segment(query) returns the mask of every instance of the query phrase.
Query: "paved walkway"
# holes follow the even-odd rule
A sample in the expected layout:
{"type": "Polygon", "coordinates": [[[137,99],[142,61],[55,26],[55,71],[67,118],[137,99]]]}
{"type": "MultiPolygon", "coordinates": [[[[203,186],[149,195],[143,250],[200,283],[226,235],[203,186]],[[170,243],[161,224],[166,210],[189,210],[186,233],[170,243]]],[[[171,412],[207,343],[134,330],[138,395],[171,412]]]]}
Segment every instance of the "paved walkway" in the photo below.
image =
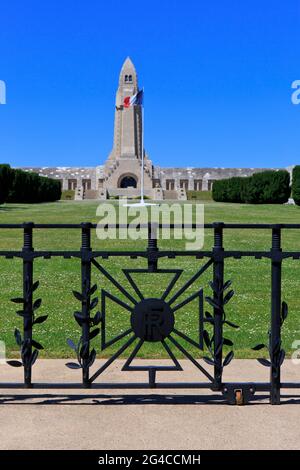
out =
{"type": "MultiPolygon", "coordinates": [[[[99,450],[120,449],[169,449],[300,449],[300,391],[284,390],[282,406],[270,406],[267,400],[263,398],[250,405],[241,407],[227,405],[220,396],[204,390],[156,390],[86,390],[80,397],[81,390],[0,390],[0,449],[95,449],[99,450]],[[204,395],[212,395],[210,404],[203,401],[204,395]]],[[[40,360],[34,367],[34,381],[39,382],[77,381],[80,376],[80,371],[67,369],[64,365],[66,360],[40,360]]],[[[268,369],[251,360],[235,360],[227,368],[224,380],[233,381],[264,381],[268,379],[268,369]]],[[[102,376],[101,381],[145,381],[145,372],[120,372],[120,366],[124,361],[117,361],[102,376]]],[[[176,372],[158,373],[157,381],[199,381],[200,377],[197,369],[187,361],[181,361],[185,372],[176,372]]],[[[283,365],[282,381],[300,381],[300,367],[287,360],[283,365]]],[[[0,382],[20,381],[22,370],[13,368],[6,365],[0,365],[0,382]]]]}

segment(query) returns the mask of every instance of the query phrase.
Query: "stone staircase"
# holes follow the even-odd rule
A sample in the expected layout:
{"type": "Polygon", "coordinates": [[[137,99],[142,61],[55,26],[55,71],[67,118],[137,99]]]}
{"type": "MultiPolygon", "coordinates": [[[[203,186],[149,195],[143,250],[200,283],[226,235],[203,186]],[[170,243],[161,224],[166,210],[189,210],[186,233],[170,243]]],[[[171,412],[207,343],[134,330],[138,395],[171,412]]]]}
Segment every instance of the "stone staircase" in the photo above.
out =
{"type": "Polygon", "coordinates": [[[181,188],[182,189],[172,190],[163,190],[163,198],[166,200],[183,200],[181,201],[187,200],[186,192],[185,189],[181,188]]]}
{"type": "Polygon", "coordinates": [[[92,189],[84,191],[83,199],[92,199],[96,200],[99,199],[99,191],[97,190],[90,190],[92,189]]]}
{"type": "Polygon", "coordinates": [[[178,195],[177,190],[164,190],[163,193],[164,199],[171,200],[176,200],[178,199],[178,195]]]}

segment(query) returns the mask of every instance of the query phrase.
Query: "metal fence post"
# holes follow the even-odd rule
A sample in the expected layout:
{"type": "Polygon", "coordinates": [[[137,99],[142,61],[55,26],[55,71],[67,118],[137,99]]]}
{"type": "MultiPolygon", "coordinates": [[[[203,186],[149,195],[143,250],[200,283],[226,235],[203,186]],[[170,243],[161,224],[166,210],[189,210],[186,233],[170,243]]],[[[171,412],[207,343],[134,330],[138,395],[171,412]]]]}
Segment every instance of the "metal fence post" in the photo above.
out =
{"type": "Polygon", "coordinates": [[[157,244],[157,225],[158,224],[149,222],[148,225],[148,244],[147,248],[148,258],[148,268],[149,272],[156,272],[158,263],[157,258],[158,247],[157,244]]]}
{"type": "Polygon", "coordinates": [[[223,295],[224,273],[224,261],[223,254],[224,250],[223,245],[223,223],[219,222],[213,223],[214,231],[214,239],[213,256],[214,260],[213,269],[213,283],[215,288],[213,295],[214,302],[217,306],[214,307],[214,360],[215,363],[214,368],[214,390],[220,390],[222,385],[222,364],[223,342],[223,295]]]}
{"type": "Polygon", "coordinates": [[[270,400],[271,404],[280,404],[280,362],[281,340],[281,280],[282,260],[281,237],[281,231],[280,224],[272,229],[271,270],[271,320],[270,343],[270,357],[271,361],[270,374],[270,383],[271,387],[270,400]]]}
{"type": "Polygon", "coordinates": [[[90,299],[91,277],[91,261],[90,257],[91,247],[91,231],[92,223],[81,223],[82,230],[81,235],[82,239],[81,248],[81,283],[83,299],[82,302],[82,313],[86,320],[82,325],[82,348],[84,351],[82,361],[82,378],[83,384],[86,388],[90,386],[89,377],[89,372],[88,359],[90,351],[90,299]]]}
{"type": "Polygon", "coordinates": [[[24,305],[23,328],[23,340],[24,340],[22,348],[24,369],[24,383],[27,388],[31,387],[32,368],[30,359],[32,352],[32,329],[33,323],[32,319],[33,307],[33,251],[33,232],[34,222],[23,223],[24,230],[23,235],[23,246],[22,250],[23,254],[23,293],[24,305]]]}

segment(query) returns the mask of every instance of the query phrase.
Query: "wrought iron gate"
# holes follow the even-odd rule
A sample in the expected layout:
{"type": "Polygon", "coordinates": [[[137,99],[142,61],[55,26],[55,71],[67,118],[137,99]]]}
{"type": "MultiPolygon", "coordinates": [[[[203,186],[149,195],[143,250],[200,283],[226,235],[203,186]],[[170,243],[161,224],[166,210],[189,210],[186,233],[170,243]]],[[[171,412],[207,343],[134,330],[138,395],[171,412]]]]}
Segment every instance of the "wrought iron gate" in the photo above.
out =
{"type": "MultiPolygon", "coordinates": [[[[7,361],[10,365],[24,368],[24,378],[22,383],[0,383],[0,388],[157,388],[165,389],[176,388],[205,388],[222,393],[229,403],[248,403],[256,392],[269,392],[271,404],[279,404],[281,388],[300,388],[300,383],[281,383],[280,371],[285,355],[281,345],[281,328],[288,314],[287,304],[281,300],[281,283],[282,261],[288,258],[296,260],[300,259],[300,251],[288,252],[281,249],[281,234],[283,229],[300,229],[300,224],[226,224],[219,222],[211,224],[205,224],[204,228],[214,232],[214,246],[208,251],[159,250],[156,234],[157,230],[164,227],[160,224],[148,224],[148,247],[142,251],[95,251],[91,245],[91,231],[98,226],[90,223],[74,224],[1,224],[0,229],[22,229],[24,240],[22,251],[0,251],[0,257],[21,259],[23,263],[23,297],[11,299],[21,307],[17,312],[23,319],[23,331],[15,330],[16,341],[20,348],[21,360],[7,361]],[[230,280],[224,279],[224,264],[227,258],[240,259],[244,257],[271,260],[271,304],[269,342],[269,359],[259,359],[262,365],[270,368],[270,381],[265,383],[227,383],[222,380],[223,370],[233,359],[233,351],[223,355],[223,346],[232,346],[232,342],[224,337],[223,326],[238,327],[226,317],[225,307],[234,294],[230,280]],[[72,291],[81,307],[74,315],[76,322],[80,325],[82,333],[78,344],[68,340],[77,355],[78,363],[67,363],[69,368],[82,370],[82,383],[53,383],[41,384],[32,381],[32,368],[42,347],[34,338],[34,326],[47,320],[47,316],[38,316],[37,312],[41,304],[41,299],[34,300],[35,292],[39,286],[39,281],[34,281],[33,274],[34,261],[38,258],[49,259],[53,257],[78,258],[81,263],[81,292],[72,291]],[[80,229],[82,242],[79,251],[35,251],[33,244],[33,229],[80,229]],[[226,229],[271,230],[271,250],[263,251],[236,251],[223,249],[223,234],[226,229]],[[122,371],[142,370],[148,373],[148,383],[125,383],[121,384],[96,382],[97,378],[132,345],[133,349],[125,361],[122,371]],[[187,383],[167,383],[157,381],[157,371],[182,370],[179,360],[175,356],[174,350],[179,351],[207,378],[207,382],[187,383]],[[172,366],[134,366],[132,362],[145,342],[160,342],[172,362],[172,366]],[[106,339],[106,311],[108,298],[130,313],[130,327],[110,340],[106,339]],[[171,279],[162,296],[155,298],[149,298],[144,296],[133,275],[140,273],[165,273],[170,275],[171,279]],[[195,299],[198,303],[198,341],[176,328],[176,312],[195,299]],[[130,292],[101,263],[101,259],[113,259],[117,257],[147,260],[147,268],[121,269],[131,288],[130,292]],[[166,269],[159,266],[161,259],[177,259],[181,257],[188,257],[199,260],[200,268],[178,289],[175,285],[182,274],[183,269],[166,269]],[[203,289],[199,288],[185,298],[180,297],[212,266],[211,295],[204,298],[203,289]],[[96,350],[91,347],[91,340],[99,336],[101,352],[114,344],[122,343],[114,354],[95,370],[96,350]],[[92,267],[96,268],[113,286],[121,294],[121,298],[102,287],[99,307],[96,295],[97,285],[92,283],[92,267]],[[209,351],[200,361],[184,347],[181,339],[202,352],[209,351]],[[211,312],[204,312],[204,301],[211,307],[211,312]],[[212,372],[208,372],[206,364],[212,367],[212,372]],[[207,325],[211,326],[212,333],[208,332],[207,325]]],[[[265,345],[258,345],[252,349],[260,350],[265,345]]],[[[178,227],[172,224],[171,229],[178,227]]]]}

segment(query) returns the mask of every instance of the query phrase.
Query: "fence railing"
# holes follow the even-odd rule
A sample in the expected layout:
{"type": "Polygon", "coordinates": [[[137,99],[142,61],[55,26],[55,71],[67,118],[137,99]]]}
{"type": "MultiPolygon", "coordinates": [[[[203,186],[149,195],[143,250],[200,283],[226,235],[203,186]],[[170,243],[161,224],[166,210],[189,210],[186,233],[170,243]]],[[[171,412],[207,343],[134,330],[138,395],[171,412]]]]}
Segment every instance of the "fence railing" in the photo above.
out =
{"type": "MultiPolygon", "coordinates": [[[[37,224],[31,222],[20,224],[0,224],[0,249],[1,245],[1,229],[19,229],[23,231],[23,247],[19,250],[0,250],[0,256],[8,259],[19,258],[23,263],[23,297],[11,299],[21,307],[17,312],[23,319],[23,331],[15,330],[16,341],[20,349],[20,360],[9,360],[9,364],[16,367],[23,367],[24,377],[21,383],[10,383],[0,382],[0,388],[135,388],[204,388],[219,392],[231,403],[246,403],[251,400],[256,392],[269,392],[271,404],[279,404],[281,389],[300,388],[300,383],[282,383],[281,378],[281,368],[285,355],[281,342],[281,328],[288,315],[288,306],[282,299],[281,265],[285,259],[300,260],[300,251],[283,251],[281,243],[282,230],[300,229],[300,224],[227,224],[220,222],[204,225],[204,229],[213,230],[214,242],[211,249],[194,251],[160,249],[156,233],[166,225],[150,223],[145,226],[148,231],[147,245],[144,250],[94,250],[91,243],[91,231],[100,226],[92,223],[70,224],[37,224]],[[47,321],[47,316],[38,316],[37,312],[41,304],[41,299],[33,300],[40,283],[34,280],[34,263],[37,258],[51,259],[53,257],[72,258],[80,259],[81,265],[81,290],[72,292],[82,307],[74,313],[75,320],[81,328],[81,336],[78,344],[69,343],[76,353],[78,361],[66,364],[73,369],[81,369],[82,376],[81,383],[37,383],[32,380],[32,368],[37,359],[41,345],[34,339],[34,326],[47,321]],[[224,326],[236,328],[235,324],[228,320],[225,309],[234,293],[230,280],[224,279],[224,265],[228,258],[239,260],[244,257],[269,260],[271,265],[270,294],[271,305],[269,339],[269,359],[260,359],[261,364],[271,369],[269,382],[239,382],[229,383],[223,381],[223,370],[233,359],[233,350],[224,356],[224,346],[233,346],[232,342],[224,337],[224,326]],[[81,246],[76,250],[34,250],[33,235],[35,229],[81,230],[81,246]],[[227,229],[238,230],[270,230],[270,248],[266,250],[227,250],[224,246],[223,236],[227,229]],[[148,383],[106,383],[95,380],[118,358],[131,346],[135,347],[125,360],[123,371],[140,370],[148,373],[148,383]],[[176,358],[174,351],[178,351],[192,363],[208,381],[167,383],[157,381],[157,371],[182,370],[180,360],[176,358]],[[165,273],[171,275],[171,280],[162,296],[155,298],[144,296],[132,275],[140,273],[165,273]],[[106,337],[106,320],[107,300],[111,300],[130,313],[130,327],[108,341],[106,337]],[[172,361],[173,365],[133,366],[132,362],[145,342],[161,342],[163,348],[172,361]],[[197,341],[176,327],[176,312],[194,300],[198,300],[197,309],[199,335],[197,341]],[[183,271],[180,267],[175,269],[160,267],[160,259],[176,259],[181,257],[189,257],[203,262],[193,275],[178,288],[176,284],[183,271]],[[102,263],[101,259],[112,259],[113,264],[116,257],[146,260],[147,268],[122,269],[126,283],[122,284],[102,263]],[[98,351],[92,347],[91,341],[98,336],[101,352],[110,346],[120,344],[119,348],[97,368],[95,362],[98,351]],[[98,309],[97,285],[92,283],[92,268],[96,269],[119,294],[119,296],[100,286],[101,303],[98,309]],[[212,295],[204,298],[203,289],[198,287],[190,294],[197,280],[212,266],[212,276],[210,284],[212,295]],[[199,360],[182,343],[187,343],[206,355],[199,360]],[[211,313],[203,311],[205,301],[211,308],[211,313]],[[207,369],[207,365],[212,369],[211,373],[207,369]],[[130,289],[126,288],[129,282],[130,289]]],[[[5,305],[1,304],[0,317],[5,315],[5,305]]],[[[116,224],[115,229],[126,228],[127,225],[116,224]]],[[[181,228],[179,224],[171,224],[170,229],[181,228]]],[[[197,229],[196,224],[191,224],[190,228],[197,229]]],[[[264,345],[257,345],[258,350],[264,345]]]]}

